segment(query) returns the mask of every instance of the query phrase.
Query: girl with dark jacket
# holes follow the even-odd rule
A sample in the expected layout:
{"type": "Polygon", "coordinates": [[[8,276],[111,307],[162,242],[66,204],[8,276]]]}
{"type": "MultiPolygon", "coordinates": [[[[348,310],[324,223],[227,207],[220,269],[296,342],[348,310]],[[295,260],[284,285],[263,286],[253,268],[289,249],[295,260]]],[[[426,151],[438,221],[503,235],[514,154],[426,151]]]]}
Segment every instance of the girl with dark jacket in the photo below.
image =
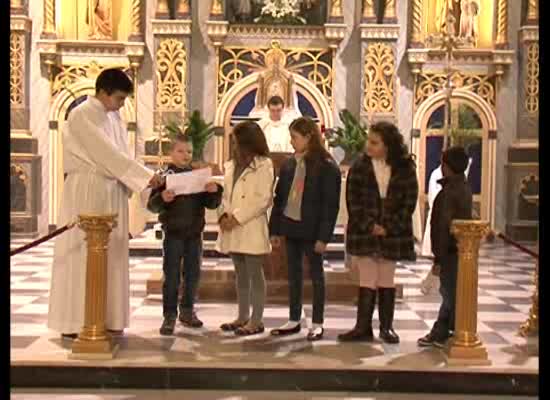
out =
{"type": "Polygon", "coordinates": [[[387,122],[380,122],[370,127],[365,153],[359,158],[350,169],[347,180],[346,199],[349,217],[346,234],[346,250],[352,257],[352,267],[359,271],[359,279],[360,283],[356,325],[351,331],[337,336],[340,341],[373,340],[372,319],[377,296],[379,301],[378,309],[380,324],[380,338],[387,343],[399,343],[399,338],[393,329],[393,322],[396,291],[394,281],[397,260],[416,260],[412,224],[412,216],[417,203],[418,185],[414,162],[405,145],[401,134],[396,126],[387,122]]]}
{"type": "Polygon", "coordinates": [[[289,321],[282,327],[271,331],[271,335],[278,336],[298,333],[301,329],[303,273],[302,262],[304,253],[309,262],[313,291],[313,326],[307,337],[309,341],[320,340],[323,335],[323,324],[325,293],[323,262],[323,254],[333,234],[339,209],[341,181],[340,170],[322,144],[320,131],[316,123],[308,118],[298,118],[290,126],[291,144],[295,151],[295,155],[282,165],[275,193],[274,203],[269,224],[272,245],[278,248],[281,244],[281,237],[285,237],[288,262],[289,298],[290,316],[289,321]]]}

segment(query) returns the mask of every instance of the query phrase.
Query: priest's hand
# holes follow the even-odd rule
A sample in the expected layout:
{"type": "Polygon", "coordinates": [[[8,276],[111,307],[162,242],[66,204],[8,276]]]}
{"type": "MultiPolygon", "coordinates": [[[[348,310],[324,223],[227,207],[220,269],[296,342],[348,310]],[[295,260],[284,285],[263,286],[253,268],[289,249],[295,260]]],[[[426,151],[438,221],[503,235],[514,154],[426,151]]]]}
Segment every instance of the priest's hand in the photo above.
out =
{"type": "Polygon", "coordinates": [[[323,254],[326,251],[327,243],[320,241],[316,241],[314,249],[315,252],[319,254],[323,254]]]}
{"type": "Polygon", "coordinates": [[[153,189],[157,189],[159,187],[164,183],[163,178],[159,175],[155,174],[151,179],[149,182],[149,186],[153,188],[153,189]]]}
{"type": "Polygon", "coordinates": [[[272,236],[270,239],[272,247],[275,248],[280,248],[281,244],[281,237],[279,236],[272,236]]]}
{"type": "Polygon", "coordinates": [[[165,203],[169,203],[173,201],[175,198],[176,197],[174,192],[171,190],[164,190],[161,194],[161,196],[163,200],[165,203]]]}
{"type": "Polygon", "coordinates": [[[216,193],[218,190],[218,185],[214,182],[210,182],[205,185],[205,190],[210,193],[216,193]]]}

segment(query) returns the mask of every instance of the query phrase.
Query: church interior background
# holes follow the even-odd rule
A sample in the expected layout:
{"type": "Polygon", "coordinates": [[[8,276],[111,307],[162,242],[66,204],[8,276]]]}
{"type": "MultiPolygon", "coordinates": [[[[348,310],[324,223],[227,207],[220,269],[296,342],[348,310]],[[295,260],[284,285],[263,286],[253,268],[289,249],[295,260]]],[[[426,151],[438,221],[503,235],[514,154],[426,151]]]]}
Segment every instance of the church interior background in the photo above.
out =
{"type": "MultiPolygon", "coordinates": [[[[11,160],[10,179],[12,247],[57,229],[58,208],[63,188],[63,127],[70,110],[94,93],[95,78],[105,67],[121,67],[131,76],[136,90],[120,112],[127,124],[132,156],[157,169],[162,152],[158,136],[170,120],[184,122],[194,109],[216,127],[215,136],[206,146],[204,159],[221,167],[229,157],[229,127],[240,121],[262,117],[268,97],[277,94],[285,99],[285,112],[311,116],[325,130],[342,125],[338,113],[346,108],[367,124],[384,119],[397,123],[418,163],[420,230],[426,221],[428,180],[438,165],[444,134],[447,74],[453,85],[450,110],[451,132],[469,132],[465,142],[473,159],[468,177],[473,190],[476,216],[515,240],[535,244],[538,230],[539,17],[537,0],[298,0],[299,17],[281,24],[262,15],[263,0],[240,1],[236,0],[11,0],[10,51],[11,160]],[[455,41],[451,57],[445,46],[450,31],[455,41]]],[[[534,261],[515,250],[497,243],[481,249],[480,263],[485,257],[489,269],[479,275],[485,279],[483,311],[486,342],[505,348],[524,344],[513,335],[511,324],[525,320],[529,311],[534,261]],[[511,313],[501,321],[490,315],[498,303],[511,313]],[[516,293],[501,294],[512,287],[516,293]]],[[[147,231],[130,242],[133,307],[137,329],[146,329],[152,306],[160,319],[158,298],[161,282],[161,242],[155,235],[156,215],[147,214],[147,231]]],[[[12,286],[12,296],[22,297],[12,311],[19,323],[39,326],[47,305],[47,282],[51,260],[51,242],[12,259],[12,286]],[[26,264],[32,251],[46,260],[43,264],[26,264]]],[[[219,302],[234,299],[231,263],[214,251],[215,213],[208,214],[200,298],[219,302]]],[[[327,254],[327,302],[351,302],[351,281],[345,260],[343,236],[346,213],[343,199],[335,235],[327,254]]],[[[429,266],[420,260],[413,266],[403,266],[401,277],[404,304],[418,296],[420,278],[429,266]]],[[[522,348],[524,356],[509,349],[507,354],[493,363],[505,369],[520,358],[515,366],[527,375],[538,372],[538,356],[532,356],[532,348],[522,348]]],[[[268,267],[268,302],[286,305],[286,276],[273,261],[268,267]]],[[[37,345],[46,333],[29,334],[28,326],[25,335],[12,328],[12,337],[37,338],[12,347],[12,366],[30,361],[32,345],[37,345]]],[[[411,308],[418,320],[415,326],[435,318],[431,307],[411,308]]],[[[162,351],[153,362],[160,363],[168,342],[152,341],[145,347],[162,351]]],[[[63,345],[50,341],[42,363],[63,345]]],[[[294,365],[304,369],[311,360],[299,360],[294,365]]],[[[137,219],[137,200],[130,209],[137,219]]]]}

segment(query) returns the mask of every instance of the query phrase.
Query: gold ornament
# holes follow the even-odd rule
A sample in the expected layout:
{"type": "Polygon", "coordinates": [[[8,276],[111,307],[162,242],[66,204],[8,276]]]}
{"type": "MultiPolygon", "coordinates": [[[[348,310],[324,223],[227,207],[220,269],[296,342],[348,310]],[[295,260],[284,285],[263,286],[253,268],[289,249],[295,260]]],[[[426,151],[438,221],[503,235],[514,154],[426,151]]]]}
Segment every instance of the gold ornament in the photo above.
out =
{"type": "Polygon", "coordinates": [[[365,81],[363,100],[363,108],[367,114],[380,113],[392,113],[394,110],[394,87],[395,61],[393,50],[391,45],[383,43],[373,43],[368,46],[367,51],[364,68],[364,83],[365,81]]]}
{"type": "Polygon", "coordinates": [[[397,19],[396,8],[396,1],[394,0],[386,0],[385,8],[384,17],[385,20],[394,21],[397,19]]]}
{"type": "Polygon", "coordinates": [[[330,17],[333,17],[338,18],[343,16],[342,5],[342,4],[341,0],[332,0],[331,5],[330,17]]]}
{"type": "Polygon", "coordinates": [[[417,44],[422,43],[422,27],[423,11],[423,7],[422,0],[413,0],[412,9],[412,34],[411,39],[412,43],[416,43],[417,44]]]}
{"type": "Polygon", "coordinates": [[[364,0],[363,3],[363,18],[370,21],[375,20],[376,20],[376,16],[374,8],[374,0],[364,0]]]}
{"type": "Polygon", "coordinates": [[[141,18],[141,1],[139,0],[132,0],[132,12],[131,16],[132,30],[132,35],[138,35],[136,36],[142,35],[141,18]]]}
{"type": "Polygon", "coordinates": [[[210,15],[217,16],[223,15],[223,4],[221,0],[212,0],[210,15]]]}
{"type": "Polygon", "coordinates": [[[525,108],[529,114],[537,114],[539,111],[539,42],[534,42],[529,44],[527,51],[527,58],[526,69],[527,73],[525,81],[525,108]]]}
{"type": "Polygon", "coordinates": [[[187,53],[182,41],[172,38],[162,40],[159,44],[156,56],[157,60],[157,81],[156,102],[157,110],[167,111],[167,110],[185,113],[187,108],[186,93],[186,81],[187,53]]]}
{"type": "Polygon", "coordinates": [[[507,0],[498,0],[497,11],[497,36],[496,43],[497,47],[506,47],[508,44],[508,4],[507,0]]]}
{"type": "Polygon", "coordinates": [[[539,18],[539,0],[528,0],[527,21],[530,23],[538,22],[539,18]]]}
{"type": "Polygon", "coordinates": [[[24,35],[12,32],[10,34],[10,105],[22,105],[24,102],[24,59],[24,35]]]}
{"type": "Polygon", "coordinates": [[[46,36],[50,36],[55,34],[55,0],[44,0],[44,16],[43,29],[42,34],[46,36]]]}

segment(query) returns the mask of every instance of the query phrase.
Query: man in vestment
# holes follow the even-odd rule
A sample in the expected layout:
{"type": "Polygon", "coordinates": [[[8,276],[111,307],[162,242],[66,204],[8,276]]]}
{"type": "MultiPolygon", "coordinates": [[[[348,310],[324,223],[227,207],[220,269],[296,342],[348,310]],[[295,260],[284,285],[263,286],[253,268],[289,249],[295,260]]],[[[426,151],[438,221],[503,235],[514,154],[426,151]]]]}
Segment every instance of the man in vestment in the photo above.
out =
{"type": "MultiPolygon", "coordinates": [[[[122,121],[118,110],[123,106],[126,98],[133,90],[133,83],[123,71],[116,69],[106,69],[96,79],[96,94],[72,110],[63,131],[64,151],[64,171],[66,175],[60,207],[59,224],[63,226],[73,221],[81,214],[117,214],[117,225],[110,234],[108,249],[106,316],[106,328],[114,334],[120,334],[129,324],[129,267],[128,200],[133,192],[141,192],[149,186],[159,186],[159,177],[130,157],[127,140],[127,131],[122,121]]],[[[48,327],[61,333],[64,338],[75,338],[82,327],[84,322],[87,252],[84,232],[77,227],[59,236],[55,242],[49,303],[48,327]]]]}
{"type": "Polygon", "coordinates": [[[283,117],[284,103],[283,99],[279,96],[274,96],[269,99],[267,104],[269,115],[257,122],[262,129],[265,135],[269,148],[271,152],[282,152],[293,153],[294,150],[290,143],[290,133],[289,128],[291,120],[283,117]]]}

